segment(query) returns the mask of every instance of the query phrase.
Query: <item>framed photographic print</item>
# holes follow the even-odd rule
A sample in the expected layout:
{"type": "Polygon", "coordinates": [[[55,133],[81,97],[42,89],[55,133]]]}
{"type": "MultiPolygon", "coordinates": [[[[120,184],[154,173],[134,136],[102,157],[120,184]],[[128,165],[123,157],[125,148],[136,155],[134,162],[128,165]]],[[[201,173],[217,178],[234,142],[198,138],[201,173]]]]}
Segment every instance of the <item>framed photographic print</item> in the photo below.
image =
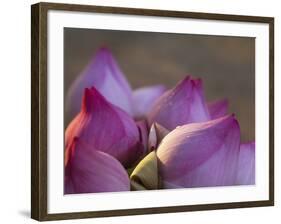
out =
{"type": "Polygon", "coordinates": [[[274,205],[274,95],[274,18],[263,17],[125,8],[48,3],[32,4],[32,208],[31,217],[39,221],[50,220],[130,215],[265,206],[274,205]]]}

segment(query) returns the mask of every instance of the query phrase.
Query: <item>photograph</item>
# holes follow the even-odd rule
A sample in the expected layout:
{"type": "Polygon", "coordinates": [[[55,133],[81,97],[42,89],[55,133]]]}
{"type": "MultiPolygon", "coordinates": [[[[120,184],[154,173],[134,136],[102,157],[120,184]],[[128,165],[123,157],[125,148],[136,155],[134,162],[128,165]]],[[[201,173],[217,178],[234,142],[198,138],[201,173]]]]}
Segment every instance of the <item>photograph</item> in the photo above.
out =
{"type": "Polygon", "coordinates": [[[169,213],[270,206],[274,206],[274,17],[212,13],[207,11],[197,12],[71,4],[39,3],[31,6],[31,46],[31,132],[31,217],[39,221],[169,213]]]}
{"type": "Polygon", "coordinates": [[[64,27],[63,34],[64,132],[64,148],[59,149],[64,152],[64,194],[74,194],[131,191],[164,190],[184,188],[215,188],[256,184],[255,147],[255,37],[192,34],[79,28],[64,27]]]}

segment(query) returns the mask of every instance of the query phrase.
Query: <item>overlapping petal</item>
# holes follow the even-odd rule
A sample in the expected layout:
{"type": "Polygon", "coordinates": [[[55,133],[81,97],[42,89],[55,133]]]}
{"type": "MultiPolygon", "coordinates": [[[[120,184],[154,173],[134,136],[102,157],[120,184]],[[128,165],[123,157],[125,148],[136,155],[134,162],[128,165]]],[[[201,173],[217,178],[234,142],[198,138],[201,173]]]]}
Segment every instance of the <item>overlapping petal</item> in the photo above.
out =
{"type": "Polygon", "coordinates": [[[237,172],[238,170],[237,180],[236,184],[241,185],[251,185],[255,184],[255,142],[249,142],[251,143],[243,144],[240,147],[239,161],[238,166],[237,172]]]}
{"type": "Polygon", "coordinates": [[[216,186],[235,185],[236,179],[240,141],[240,129],[237,120],[232,115],[213,120],[206,122],[190,124],[178,127],[167,135],[162,141],[157,150],[157,155],[159,160],[160,174],[164,183],[164,187],[172,188],[177,187],[193,187],[216,186]]]}
{"type": "Polygon", "coordinates": [[[138,127],[140,139],[141,146],[143,147],[143,156],[146,152],[147,154],[148,144],[148,129],[146,120],[140,120],[136,122],[137,127],[138,127]]]}
{"type": "Polygon", "coordinates": [[[81,74],[77,78],[73,83],[70,88],[67,94],[66,101],[66,109],[69,114],[73,117],[79,112],[82,98],[83,94],[85,88],[89,88],[93,86],[110,102],[126,111],[127,113],[132,114],[132,91],[130,86],[121,70],[118,65],[111,52],[106,48],[104,47],[99,49],[95,56],[81,74]]]}
{"type": "Polygon", "coordinates": [[[226,99],[222,99],[224,100],[218,100],[208,103],[208,107],[211,118],[214,119],[221,117],[226,115],[228,110],[228,100],[226,99]]]}
{"type": "Polygon", "coordinates": [[[79,139],[99,151],[106,152],[119,160],[124,166],[128,166],[136,160],[143,152],[141,147],[139,147],[139,134],[138,129],[133,119],[124,111],[110,103],[93,87],[90,89],[85,89],[81,111],[68,126],[66,130],[65,139],[66,148],[68,147],[74,137],[79,137],[79,139]]]}
{"type": "Polygon", "coordinates": [[[128,175],[126,171],[120,163],[120,162],[113,157],[103,152],[95,150],[87,145],[82,143],[78,138],[74,138],[72,142],[66,150],[65,181],[65,194],[82,193],[110,192],[121,191],[130,191],[130,184],[128,175]]]}
{"type": "Polygon", "coordinates": [[[197,122],[202,122],[210,120],[210,117],[203,93],[202,86],[202,81],[199,79],[193,79],[188,75],[184,80],[178,83],[176,87],[166,92],[156,101],[148,115],[148,119],[149,125],[156,122],[168,129],[171,130],[175,128],[180,125],[197,122]]]}
{"type": "Polygon", "coordinates": [[[153,123],[151,126],[149,133],[148,140],[148,145],[149,151],[151,151],[157,148],[157,147],[165,136],[170,132],[170,131],[159,124],[157,123],[153,123]]]}
{"type": "Polygon", "coordinates": [[[153,85],[155,86],[150,86],[139,88],[133,91],[133,102],[134,116],[137,117],[143,117],[147,115],[147,114],[150,110],[157,99],[164,93],[166,89],[164,85],[153,85]]]}

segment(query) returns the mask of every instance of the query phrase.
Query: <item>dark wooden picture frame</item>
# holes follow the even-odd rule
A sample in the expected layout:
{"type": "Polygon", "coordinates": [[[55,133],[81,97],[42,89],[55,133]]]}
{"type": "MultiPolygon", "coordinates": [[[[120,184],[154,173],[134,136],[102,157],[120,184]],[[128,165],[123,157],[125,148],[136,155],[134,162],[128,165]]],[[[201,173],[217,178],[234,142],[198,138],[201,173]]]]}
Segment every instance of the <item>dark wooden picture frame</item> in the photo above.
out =
{"type": "Polygon", "coordinates": [[[31,217],[39,221],[52,220],[85,218],[148,214],[191,211],[220,209],[265,206],[274,206],[274,18],[270,17],[263,17],[215,14],[174,11],[151,10],[145,9],[108,7],[97,6],[48,3],[39,3],[31,6],[31,38],[32,42],[31,47],[31,59],[32,57],[31,72],[32,79],[31,83],[32,89],[31,95],[32,127],[31,131],[32,137],[31,158],[32,162],[31,167],[31,187],[31,217]],[[248,22],[261,23],[269,24],[269,63],[269,72],[270,106],[269,111],[270,115],[269,128],[270,132],[269,135],[270,142],[269,149],[269,200],[259,201],[208,204],[200,205],[173,206],[169,207],[147,208],[120,210],[79,212],[75,213],[52,214],[48,214],[47,207],[47,156],[48,152],[47,147],[47,125],[48,121],[47,116],[47,52],[47,14],[49,10],[60,10],[82,12],[93,12],[117,14],[142,15],[151,16],[186,18],[192,18],[210,20],[218,20],[248,22]]]}

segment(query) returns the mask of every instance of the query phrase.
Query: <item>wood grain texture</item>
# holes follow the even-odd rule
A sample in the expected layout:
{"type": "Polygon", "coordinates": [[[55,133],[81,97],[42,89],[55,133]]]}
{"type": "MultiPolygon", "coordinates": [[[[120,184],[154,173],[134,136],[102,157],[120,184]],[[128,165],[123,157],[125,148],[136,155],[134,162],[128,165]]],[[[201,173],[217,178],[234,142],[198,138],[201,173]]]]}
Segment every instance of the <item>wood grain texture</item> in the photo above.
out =
{"type": "Polygon", "coordinates": [[[32,41],[31,48],[31,55],[32,59],[31,70],[31,127],[32,125],[31,133],[32,137],[31,142],[31,158],[32,162],[31,167],[31,187],[31,217],[39,221],[65,219],[118,216],[162,213],[179,212],[220,209],[248,207],[271,206],[274,204],[274,94],[274,19],[269,17],[244,16],[202,13],[171,11],[150,10],[144,9],[118,8],[97,6],[77,5],[49,3],[39,3],[31,6],[32,19],[31,24],[32,29],[31,36],[32,41]],[[213,204],[182,206],[164,207],[106,211],[96,211],[56,214],[48,214],[47,209],[47,135],[47,39],[47,10],[61,10],[87,12],[111,13],[169,17],[188,18],[219,20],[266,23],[270,25],[270,109],[270,169],[269,174],[270,178],[269,183],[270,188],[269,195],[269,200],[263,201],[242,202],[213,204]]]}
{"type": "Polygon", "coordinates": [[[31,217],[37,220],[44,220],[47,215],[47,10],[40,4],[32,5],[31,14],[31,21],[32,25],[31,36],[32,36],[31,53],[32,60],[31,67],[31,109],[31,143],[32,141],[31,150],[31,217]]]}
{"type": "Polygon", "coordinates": [[[272,203],[273,206],[274,204],[274,18],[272,18],[269,23],[269,75],[269,92],[270,90],[269,97],[269,104],[270,102],[269,109],[269,120],[270,118],[269,125],[269,176],[269,199],[272,203]]]}
{"type": "Polygon", "coordinates": [[[33,5],[31,11],[31,24],[32,28],[31,37],[32,41],[31,56],[32,57],[31,64],[31,171],[32,169],[31,178],[31,187],[32,185],[31,194],[31,217],[35,219],[39,219],[39,204],[40,190],[33,186],[38,186],[39,181],[39,141],[38,137],[39,123],[38,118],[39,120],[39,105],[38,107],[39,99],[39,94],[38,92],[39,88],[39,84],[38,82],[39,78],[38,74],[39,62],[38,57],[39,59],[39,42],[38,38],[39,22],[39,9],[38,5],[33,5]]]}

